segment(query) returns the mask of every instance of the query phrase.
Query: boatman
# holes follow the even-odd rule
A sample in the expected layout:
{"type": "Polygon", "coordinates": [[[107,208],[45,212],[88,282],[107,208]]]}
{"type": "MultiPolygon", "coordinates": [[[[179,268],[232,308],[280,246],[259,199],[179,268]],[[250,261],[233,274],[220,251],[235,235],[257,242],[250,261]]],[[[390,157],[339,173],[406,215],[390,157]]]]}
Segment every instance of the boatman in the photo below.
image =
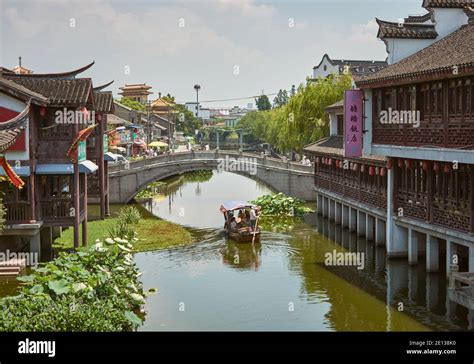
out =
{"type": "Polygon", "coordinates": [[[250,213],[250,224],[252,231],[254,230],[256,226],[256,222],[258,214],[260,207],[255,207],[257,208],[251,208],[250,213]]]}

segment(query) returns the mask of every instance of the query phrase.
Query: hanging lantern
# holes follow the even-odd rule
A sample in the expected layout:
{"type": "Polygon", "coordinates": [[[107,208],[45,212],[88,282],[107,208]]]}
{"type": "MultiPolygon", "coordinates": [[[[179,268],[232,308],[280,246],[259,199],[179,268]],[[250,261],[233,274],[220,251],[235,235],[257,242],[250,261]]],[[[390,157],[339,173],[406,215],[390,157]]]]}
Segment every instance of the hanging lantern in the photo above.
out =
{"type": "Polygon", "coordinates": [[[413,161],[409,159],[406,159],[405,162],[407,168],[410,169],[411,169],[413,165],[413,161]]]}
{"type": "Polygon", "coordinates": [[[380,176],[383,177],[387,174],[386,173],[387,169],[382,167],[380,170],[380,176]]]}
{"type": "Polygon", "coordinates": [[[386,167],[387,169],[391,169],[393,164],[393,162],[392,158],[388,158],[386,163],[386,167]]]}
{"type": "Polygon", "coordinates": [[[438,162],[434,162],[433,165],[433,170],[436,172],[438,172],[440,168],[438,167],[440,167],[438,162]]]}
{"type": "Polygon", "coordinates": [[[102,120],[102,115],[100,114],[97,115],[97,120],[100,121],[102,120]]]}
{"type": "Polygon", "coordinates": [[[374,175],[375,171],[374,167],[372,166],[370,166],[369,169],[369,175],[372,176],[374,175]]]}
{"type": "Polygon", "coordinates": [[[361,172],[361,173],[365,173],[366,171],[366,167],[363,163],[361,166],[361,170],[360,168],[361,172]]]}
{"type": "Polygon", "coordinates": [[[355,172],[359,171],[358,170],[358,164],[356,163],[354,163],[353,170],[355,172]]]}
{"type": "Polygon", "coordinates": [[[333,162],[332,158],[329,158],[329,165],[332,166],[333,162]]]}
{"type": "Polygon", "coordinates": [[[427,171],[429,166],[429,165],[428,161],[423,161],[422,163],[422,167],[424,171],[427,171]]]}
{"type": "Polygon", "coordinates": [[[39,112],[40,112],[40,116],[42,117],[45,117],[46,113],[46,108],[44,107],[40,107],[39,112]]]}
{"type": "Polygon", "coordinates": [[[379,167],[376,167],[375,170],[375,175],[379,175],[379,167]]]}
{"type": "Polygon", "coordinates": [[[445,163],[444,167],[444,171],[445,173],[449,173],[451,169],[451,167],[449,163],[445,163]]]}
{"type": "Polygon", "coordinates": [[[315,162],[316,160],[316,164],[319,164],[320,162],[320,157],[316,157],[315,162]]]}
{"type": "Polygon", "coordinates": [[[398,167],[401,168],[403,167],[404,163],[405,162],[401,159],[398,159],[398,167]]]}

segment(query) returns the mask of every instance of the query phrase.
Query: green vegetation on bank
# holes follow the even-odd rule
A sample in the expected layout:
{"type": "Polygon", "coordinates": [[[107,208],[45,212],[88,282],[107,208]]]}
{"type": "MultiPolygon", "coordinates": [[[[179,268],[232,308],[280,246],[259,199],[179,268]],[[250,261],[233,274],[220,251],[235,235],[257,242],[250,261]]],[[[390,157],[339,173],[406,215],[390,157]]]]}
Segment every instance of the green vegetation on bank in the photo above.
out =
{"type": "MultiPolygon", "coordinates": [[[[135,237],[140,238],[134,245],[135,251],[147,251],[163,249],[188,244],[194,241],[193,237],[190,232],[181,226],[152,216],[144,211],[132,206],[127,206],[121,210],[118,216],[100,220],[88,222],[88,244],[91,244],[98,239],[102,239],[107,236],[122,237],[127,236],[128,238],[135,237]]],[[[68,229],[54,241],[53,248],[58,249],[73,249],[73,229],[68,229]]]]}
{"type": "Polygon", "coordinates": [[[272,110],[268,97],[260,97],[257,101],[258,110],[246,114],[236,126],[243,129],[255,138],[271,144],[282,152],[295,151],[301,154],[304,146],[329,135],[329,117],[325,110],[327,106],[343,99],[344,91],[350,89],[352,85],[352,79],[350,75],[341,76],[333,76],[323,79],[319,79],[315,82],[308,80],[305,85],[300,85],[296,93],[288,99],[288,95],[281,94],[280,99],[275,100],[275,106],[272,110]]]}
{"type": "Polygon", "coordinates": [[[140,274],[133,260],[133,240],[107,238],[102,241],[98,241],[87,250],[71,253],[62,253],[53,261],[43,264],[30,275],[17,278],[23,283],[18,295],[0,299],[0,331],[23,331],[27,332],[50,331],[129,331],[137,328],[143,323],[139,311],[144,304],[146,295],[139,279],[140,274]]]}
{"type": "Polygon", "coordinates": [[[280,192],[280,193],[272,195],[263,195],[254,200],[249,202],[262,207],[262,216],[299,216],[303,215],[307,213],[314,212],[309,207],[305,206],[305,202],[302,200],[287,196],[280,192]]]}

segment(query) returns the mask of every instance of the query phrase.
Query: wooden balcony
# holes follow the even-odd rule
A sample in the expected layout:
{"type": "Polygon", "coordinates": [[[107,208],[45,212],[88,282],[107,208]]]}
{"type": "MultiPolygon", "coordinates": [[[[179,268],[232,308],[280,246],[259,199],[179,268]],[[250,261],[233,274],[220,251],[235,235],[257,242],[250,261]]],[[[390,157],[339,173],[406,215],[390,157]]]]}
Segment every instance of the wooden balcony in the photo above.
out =
{"type": "Polygon", "coordinates": [[[32,213],[31,204],[28,202],[6,202],[4,204],[6,211],[5,219],[7,224],[12,224],[29,223],[32,218],[32,213]]]}

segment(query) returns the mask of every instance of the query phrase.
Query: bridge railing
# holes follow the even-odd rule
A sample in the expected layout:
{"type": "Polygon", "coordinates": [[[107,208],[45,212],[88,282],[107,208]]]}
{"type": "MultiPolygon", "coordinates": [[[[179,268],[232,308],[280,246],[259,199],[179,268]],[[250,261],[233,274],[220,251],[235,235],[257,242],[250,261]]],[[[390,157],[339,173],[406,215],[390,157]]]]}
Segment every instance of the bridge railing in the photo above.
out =
{"type": "Polygon", "coordinates": [[[237,151],[217,151],[202,151],[182,152],[165,154],[154,157],[147,157],[142,159],[109,166],[109,173],[113,173],[128,170],[140,169],[161,163],[178,162],[182,162],[199,159],[210,160],[216,160],[228,158],[234,158],[241,161],[244,159],[249,163],[256,163],[257,165],[290,170],[304,173],[313,172],[313,166],[306,166],[296,162],[286,161],[253,153],[244,153],[237,151]]]}

